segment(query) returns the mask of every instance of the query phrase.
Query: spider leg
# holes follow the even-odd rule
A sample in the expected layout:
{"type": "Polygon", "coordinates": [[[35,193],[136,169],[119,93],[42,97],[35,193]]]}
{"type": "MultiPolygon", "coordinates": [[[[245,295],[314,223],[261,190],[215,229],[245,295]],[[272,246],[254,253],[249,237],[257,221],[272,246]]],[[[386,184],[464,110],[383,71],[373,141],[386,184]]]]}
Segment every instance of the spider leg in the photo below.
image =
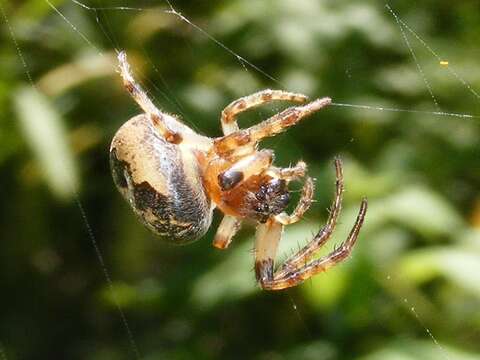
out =
{"type": "Polygon", "coordinates": [[[168,141],[176,143],[181,141],[181,138],[179,134],[169,128],[163,120],[163,115],[153,103],[142,88],[139,83],[135,81],[129,63],[128,64],[126,53],[122,51],[119,53],[118,57],[120,73],[122,77],[124,86],[132,97],[146,114],[148,114],[153,124],[156,128],[168,141]]]}
{"type": "Polygon", "coordinates": [[[274,217],[276,221],[284,225],[292,224],[299,221],[307,210],[308,210],[311,204],[314,190],[314,186],[312,178],[307,177],[302,191],[302,195],[293,213],[289,215],[285,212],[280,213],[274,217]]]}
{"type": "Polygon", "coordinates": [[[128,64],[126,53],[123,51],[118,54],[119,68],[123,83],[125,88],[140,107],[148,116],[156,130],[169,142],[176,144],[180,143],[185,140],[187,144],[195,144],[196,148],[200,149],[207,150],[211,147],[211,140],[194,132],[175,117],[159,110],[147,95],[138,82],[134,78],[129,63],[128,64]]]}
{"type": "Polygon", "coordinates": [[[237,115],[243,112],[266,103],[273,101],[290,101],[302,103],[307,101],[308,99],[305,95],[288,92],[280,90],[273,90],[267,89],[241,98],[232,102],[222,111],[221,120],[222,128],[224,135],[226,135],[238,131],[239,129],[236,119],[237,115]]]}
{"type": "MultiPolygon", "coordinates": [[[[347,239],[336,249],[329,254],[319,259],[308,262],[304,266],[286,271],[282,270],[273,274],[273,277],[258,278],[262,287],[267,290],[279,290],[298,285],[305,280],[321,272],[325,272],[331,267],[348,258],[357,239],[359,232],[364,220],[367,208],[367,202],[365,198],[361,204],[360,210],[356,221],[347,239]]],[[[273,267],[268,264],[260,265],[260,268],[256,274],[271,274],[273,267]]]]}
{"type": "MultiPolygon", "coordinates": [[[[305,212],[307,211],[311,204],[314,190],[313,178],[307,177],[302,190],[302,195],[292,215],[288,215],[285,211],[275,216],[276,220],[284,225],[288,225],[299,221],[305,212]]],[[[305,177],[307,167],[305,162],[299,161],[294,167],[284,168],[277,168],[271,167],[265,173],[275,178],[285,179],[287,183],[293,180],[297,180],[301,178],[305,177]]]]}
{"type": "Polygon", "coordinates": [[[318,99],[306,105],[288,108],[280,113],[273,116],[259,124],[252,126],[249,130],[252,142],[256,143],[267,137],[272,137],[282,132],[287,128],[297,124],[303,118],[323,108],[331,103],[331,98],[324,98],[318,99]]]}
{"type": "Polygon", "coordinates": [[[289,127],[297,124],[300,120],[330,104],[331,98],[321,98],[302,106],[291,107],[277,114],[262,122],[247,129],[239,130],[220,138],[214,140],[214,147],[217,154],[221,156],[228,155],[236,151],[245,151],[242,149],[253,149],[259,141],[267,137],[271,137],[280,133],[289,127]]]}
{"type": "MultiPolygon", "coordinates": [[[[273,273],[273,260],[271,266],[266,262],[257,260],[257,274],[272,274],[272,277],[256,276],[262,288],[270,290],[278,290],[297,285],[305,280],[318,273],[325,271],[329,268],[340,262],[349,256],[356,241],[361,227],[363,223],[367,209],[367,201],[363,198],[357,219],[346,241],[339,247],[326,256],[316,260],[311,260],[315,253],[327,242],[334,230],[336,225],[338,216],[341,210],[342,194],[344,189],[343,182],[343,174],[341,160],[335,159],[336,179],[336,193],[330,210],[330,214],[326,224],[307,245],[298,252],[286,260],[279,270],[273,273]]],[[[282,223],[278,216],[274,218],[276,222],[282,223]]],[[[291,218],[295,218],[296,211],[295,211],[291,218]]],[[[257,239],[257,243],[261,243],[261,239],[257,239]]],[[[301,206],[301,201],[297,207],[301,206]]],[[[264,247],[269,245],[262,244],[264,247]]]]}
{"type": "Polygon", "coordinates": [[[153,103],[142,88],[138,82],[134,78],[130,66],[128,62],[126,53],[123,51],[118,54],[120,74],[123,80],[124,86],[129,93],[146,114],[156,114],[160,112],[153,103]]]}
{"type": "Polygon", "coordinates": [[[288,182],[299,179],[305,177],[307,166],[305,162],[299,161],[294,167],[282,168],[270,167],[265,173],[276,178],[280,178],[285,180],[288,182]]]}
{"type": "Polygon", "coordinates": [[[225,215],[222,220],[217,230],[215,237],[213,241],[213,246],[219,249],[226,249],[232,241],[233,236],[237,233],[241,226],[241,220],[235,217],[229,215],[225,215]]]}
{"type": "Polygon", "coordinates": [[[283,230],[283,225],[270,218],[266,223],[258,225],[256,230],[255,247],[255,272],[257,280],[260,284],[263,287],[273,281],[274,277],[274,261],[278,246],[283,230]]]}
{"type": "Polygon", "coordinates": [[[342,205],[342,196],[344,188],[342,164],[340,159],[335,159],[336,179],[336,190],[334,199],[330,209],[330,213],[327,222],[311,241],[296,254],[286,260],[281,269],[283,271],[288,269],[292,269],[305,264],[306,260],[312,256],[312,254],[322,247],[328,240],[335,229],[337,221],[342,205]]]}
{"type": "MultiPolygon", "coordinates": [[[[304,184],[301,197],[292,215],[288,215],[285,211],[275,216],[275,220],[284,225],[289,225],[299,221],[310,206],[312,202],[314,186],[312,178],[307,177],[304,184]]],[[[290,181],[299,179],[305,177],[307,166],[304,161],[299,161],[294,167],[282,168],[271,167],[264,172],[271,177],[286,180],[288,184],[290,181]]]]}

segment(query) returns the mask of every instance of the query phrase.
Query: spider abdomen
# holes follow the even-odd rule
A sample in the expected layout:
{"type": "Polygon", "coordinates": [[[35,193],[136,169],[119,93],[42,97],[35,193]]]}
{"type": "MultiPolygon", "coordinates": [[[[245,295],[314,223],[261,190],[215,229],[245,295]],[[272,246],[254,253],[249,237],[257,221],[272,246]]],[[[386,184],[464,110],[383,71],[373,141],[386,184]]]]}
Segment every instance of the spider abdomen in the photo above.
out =
{"type": "Polygon", "coordinates": [[[112,142],[110,152],[110,162],[112,174],[117,187],[137,215],[147,227],[155,233],[173,242],[181,244],[196,240],[203,236],[211,224],[213,208],[209,199],[205,193],[202,180],[201,169],[196,156],[190,148],[168,142],[159,134],[146,115],[139,115],[126,122],[117,132],[112,142]]]}

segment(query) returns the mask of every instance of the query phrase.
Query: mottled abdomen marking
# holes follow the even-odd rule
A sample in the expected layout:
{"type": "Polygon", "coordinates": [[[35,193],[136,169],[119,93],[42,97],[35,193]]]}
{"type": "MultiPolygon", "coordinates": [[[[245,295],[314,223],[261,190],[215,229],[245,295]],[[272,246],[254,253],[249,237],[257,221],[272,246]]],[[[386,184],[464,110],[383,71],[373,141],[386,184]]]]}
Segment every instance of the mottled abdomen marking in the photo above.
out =
{"type": "Polygon", "coordinates": [[[145,225],[155,233],[171,241],[181,244],[193,241],[203,236],[209,228],[212,218],[212,206],[204,191],[203,184],[197,159],[189,148],[167,142],[160,136],[145,115],[139,115],[126,123],[121,127],[113,139],[110,151],[110,161],[112,173],[116,186],[145,225]]]}

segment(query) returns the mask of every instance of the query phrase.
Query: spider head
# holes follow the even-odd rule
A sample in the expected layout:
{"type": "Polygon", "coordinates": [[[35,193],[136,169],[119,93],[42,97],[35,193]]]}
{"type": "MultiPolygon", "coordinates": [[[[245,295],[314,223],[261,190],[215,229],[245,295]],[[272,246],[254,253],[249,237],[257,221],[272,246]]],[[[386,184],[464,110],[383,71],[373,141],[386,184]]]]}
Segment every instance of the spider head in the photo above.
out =
{"type": "Polygon", "coordinates": [[[271,178],[268,181],[261,183],[257,190],[252,195],[250,199],[250,217],[262,223],[266,222],[270,216],[278,214],[285,210],[288,205],[290,197],[286,181],[281,179],[271,178]]]}

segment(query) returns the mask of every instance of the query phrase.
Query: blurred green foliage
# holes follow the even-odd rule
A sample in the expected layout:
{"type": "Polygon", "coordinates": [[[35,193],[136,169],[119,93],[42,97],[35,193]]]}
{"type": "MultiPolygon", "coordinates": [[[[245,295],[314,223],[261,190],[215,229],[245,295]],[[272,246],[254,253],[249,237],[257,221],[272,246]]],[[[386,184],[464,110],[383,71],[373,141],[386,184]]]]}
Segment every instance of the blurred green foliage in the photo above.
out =
{"type": "MultiPolygon", "coordinates": [[[[173,1],[174,7],[213,37],[263,71],[256,70],[198,30],[169,13],[166,1],[85,1],[91,7],[134,6],[145,10],[89,10],[71,1],[0,1],[4,13],[0,47],[0,167],[1,171],[0,314],[0,359],[130,359],[136,357],[117,305],[123,309],[142,359],[383,359],[480,359],[480,120],[410,112],[393,112],[332,106],[264,145],[275,149],[280,166],[304,159],[317,179],[316,200],[305,221],[286,229],[280,260],[310,238],[324,220],[334,190],[332,158],[338,154],[345,162],[346,194],[341,223],[329,248],[343,239],[353,221],[360,198],[365,195],[371,201],[366,223],[352,259],[292,290],[273,293],[259,291],[252,272],[253,228],[244,228],[227,251],[218,251],[209,246],[219,217],[205,239],[184,248],[161,243],[141,226],[114,188],[108,168],[108,144],[119,125],[140,111],[123,89],[116,70],[115,50],[126,49],[137,75],[161,109],[179,114],[195,129],[211,136],[220,135],[219,113],[231,100],[269,86],[302,92],[315,97],[330,95],[336,102],[416,110],[478,114],[480,10],[479,1],[443,1],[391,2],[392,9],[450,65],[444,67],[408,30],[404,29],[424,75],[419,72],[393,15],[378,1],[242,0],[225,2],[173,1]],[[423,78],[427,79],[439,106],[433,102],[423,78]],[[447,70],[451,69],[468,82],[468,86],[447,70]]],[[[275,104],[242,117],[244,127],[277,112],[282,106],[275,104]]]]}

